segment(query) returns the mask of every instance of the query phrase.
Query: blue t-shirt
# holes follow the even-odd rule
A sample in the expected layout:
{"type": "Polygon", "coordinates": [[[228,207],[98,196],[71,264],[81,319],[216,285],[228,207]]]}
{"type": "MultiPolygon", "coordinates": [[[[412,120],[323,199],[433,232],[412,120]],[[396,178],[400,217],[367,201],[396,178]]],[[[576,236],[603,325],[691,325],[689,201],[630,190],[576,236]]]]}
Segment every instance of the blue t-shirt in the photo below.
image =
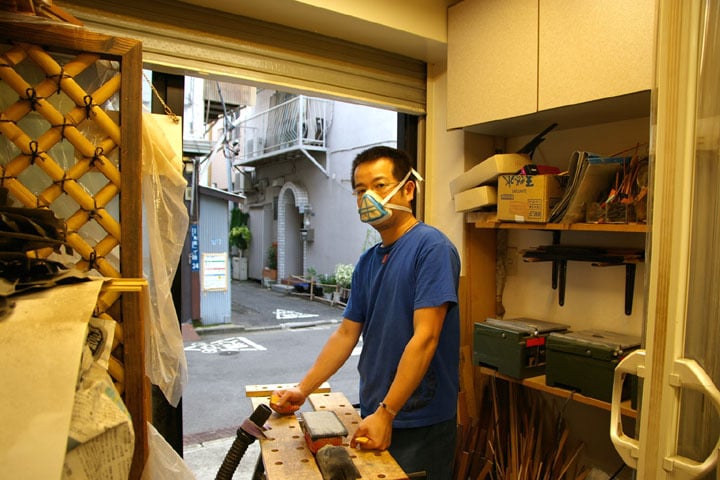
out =
{"type": "Polygon", "coordinates": [[[361,255],[353,272],[350,297],[343,316],[349,320],[362,323],[363,346],[358,365],[360,377],[359,400],[363,417],[374,412],[385,396],[395,376],[401,356],[413,333],[413,314],[416,309],[449,304],[436,352],[421,383],[402,408],[393,422],[394,427],[407,428],[432,425],[455,417],[459,384],[459,315],[457,295],[461,260],[456,249],[446,236],[434,227],[419,223],[390,246],[375,245],[361,255]]]}

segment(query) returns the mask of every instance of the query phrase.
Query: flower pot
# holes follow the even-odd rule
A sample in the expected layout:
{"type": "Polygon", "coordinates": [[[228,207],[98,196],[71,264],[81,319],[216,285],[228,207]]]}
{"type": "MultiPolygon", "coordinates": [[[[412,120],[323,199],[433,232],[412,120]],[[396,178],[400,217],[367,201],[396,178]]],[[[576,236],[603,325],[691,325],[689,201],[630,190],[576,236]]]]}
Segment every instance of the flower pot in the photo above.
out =
{"type": "Polygon", "coordinates": [[[277,281],[277,270],[275,269],[271,269],[267,267],[264,267],[262,275],[263,279],[265,279],[273,281],[277,281]]]}

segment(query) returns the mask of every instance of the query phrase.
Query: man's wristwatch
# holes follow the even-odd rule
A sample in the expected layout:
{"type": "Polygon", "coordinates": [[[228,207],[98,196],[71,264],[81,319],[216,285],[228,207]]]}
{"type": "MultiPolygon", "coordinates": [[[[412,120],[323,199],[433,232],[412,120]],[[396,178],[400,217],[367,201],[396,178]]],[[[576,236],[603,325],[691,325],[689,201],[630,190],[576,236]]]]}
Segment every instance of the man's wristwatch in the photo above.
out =
{"type": "Polygon", "coordinates": [[[379,407],[384,409],[394,417],[396,416],[398,412],[392,409],[384,402],[380,402],[379,405],[379,407]]]}

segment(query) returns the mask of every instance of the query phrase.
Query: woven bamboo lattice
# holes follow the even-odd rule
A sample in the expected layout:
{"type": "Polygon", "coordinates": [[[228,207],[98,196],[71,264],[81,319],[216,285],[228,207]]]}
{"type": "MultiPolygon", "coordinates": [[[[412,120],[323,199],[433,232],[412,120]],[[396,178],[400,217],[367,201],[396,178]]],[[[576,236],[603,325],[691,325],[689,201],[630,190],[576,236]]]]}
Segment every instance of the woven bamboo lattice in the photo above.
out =
{"type": "MultiPolygon", "coordinates": [[[[0,185],[8,189],[10,197],[26,207],[51,208],[58,218],[65,219],[67,230],[66,242],[72,252],[72,263],[81,271],[94,271],[105,277],[120,277],[118,253],[121,237],[118,206],[121,181],[118,158],[120,128],[108,112],[120,88],[120,74],[108,61],[101,61],[99,55],[83,53],[70,57],[53,55],[37,45],[19,44],[8,46],[0,58],[0,164],[0,185]],[[107,78],[98,78],[100,72],[107,78]]],[[[124,393],[125,377],[123,362],[123,324],[118,320],[111,364],[109,370],[118,391],[124,393]]],[[[121,294],[115,291],[106,291],[99,297],[96,314],[117,320],[112,307],[121,294]]],[[[51,248],[33,253],[43,258],[54,253],[51,248]]]]}

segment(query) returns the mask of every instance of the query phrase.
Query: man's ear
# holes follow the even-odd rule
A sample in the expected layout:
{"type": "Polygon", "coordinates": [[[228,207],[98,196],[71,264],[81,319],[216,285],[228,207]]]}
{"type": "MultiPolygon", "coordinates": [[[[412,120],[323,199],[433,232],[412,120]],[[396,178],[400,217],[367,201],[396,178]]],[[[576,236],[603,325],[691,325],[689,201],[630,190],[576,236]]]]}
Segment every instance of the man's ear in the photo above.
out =
{"type": "Polygon", "coordinates": [[[415,190],[417,186],[414,180],[407,180],[402,189],[403,189],[404,193],[408,200],[408,201],[412,201],[414,198],[415,190]]]}

